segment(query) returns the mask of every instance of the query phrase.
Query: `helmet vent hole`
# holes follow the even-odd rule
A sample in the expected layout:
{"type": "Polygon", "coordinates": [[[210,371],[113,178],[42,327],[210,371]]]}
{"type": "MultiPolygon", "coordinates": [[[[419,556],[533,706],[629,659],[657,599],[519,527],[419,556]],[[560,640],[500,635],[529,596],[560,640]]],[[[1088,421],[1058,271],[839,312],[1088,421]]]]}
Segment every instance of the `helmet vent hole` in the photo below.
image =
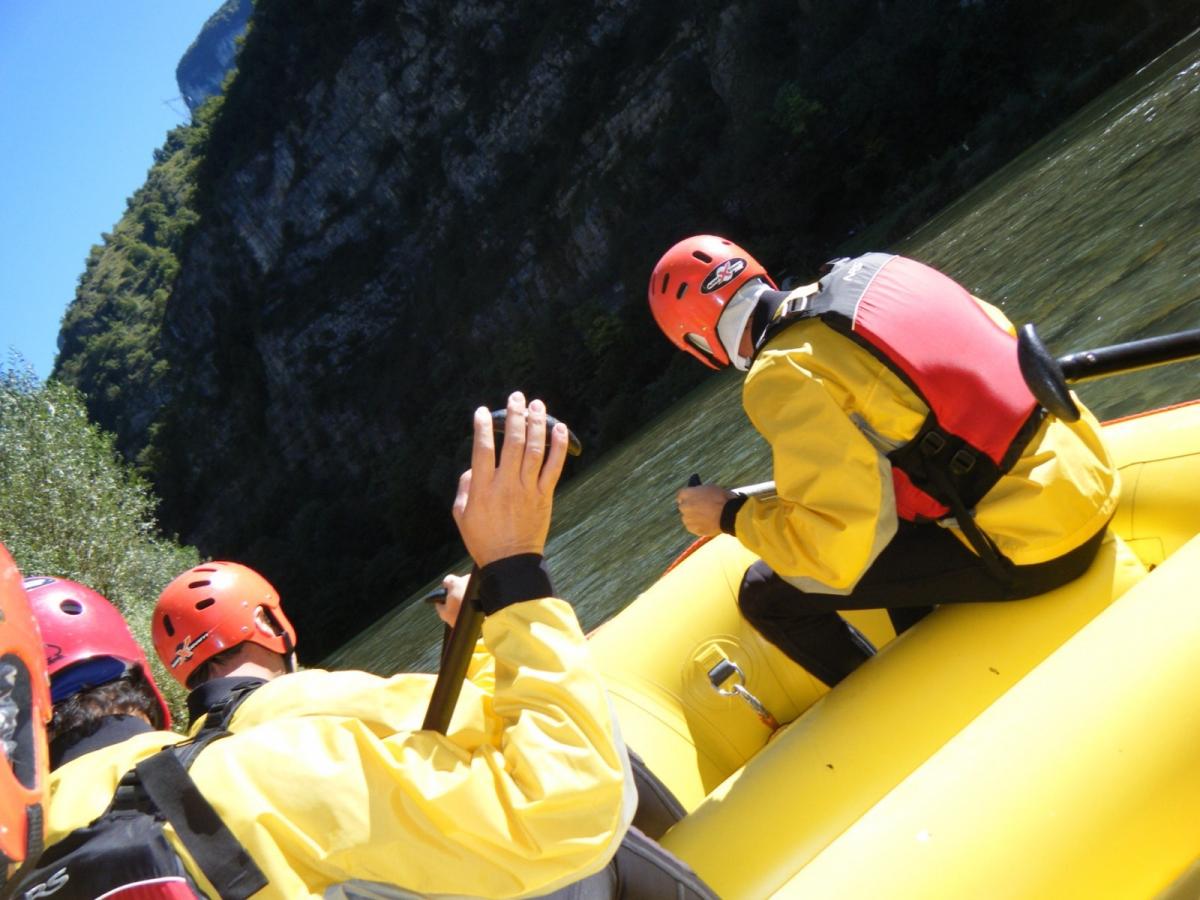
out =
{"type": "Polygon", "coordinates": [[[666,294],[669,285],[670,277],[670,272],[666,272],[663,276],[661,285],[660,289],[660,293],[666,294]]]}
{"type": "Polygon", "coordinates": [[[196,610],[202,610],[214,605],[216,603],[215,598],[209,597],[199,601],[195,605],[196,610]]]}
{"type": "Polygon", "coordinates": [[[681,282],[679,288],[677,289],[676,296],[677,299],[682,299],[688,288],[688,282],[681,282]]]}
{"type": "Polygon", "coordinates": [[[175,633],[175,628],[169,616],[164,616],[162,621],[165,630],[168,636],[173,637],[175,633]]]}
{"type": "Polygon", "coordinates": [[[713,257],[701,251],[697,250],[693,252],[693,256],[706,264],[713,262],[713,257]]]}
{"type": "Polygon", "coordinates": [[[201,572],[216,572],[217,569],[210,567],[197,567],[192,571],[201,572]]]}
{"type": "Polygon", "coordinates": [[[685,341],[697,349],[703,354],[710,359],[714,358],[713,350],[706,339],[702,336],[694,333],[687,333],[684,337],[685,341]]]}
{"type": "Polygon", "coordinates": [[[209,580],[202,580],[191,582],[187,585],[189,589],[194,589],[207,586],[211,583],[209,580]]]}
{"type": "Polygon", "coordinates": [[[60,604],[60,609],[68,615],[76,616],[83,614],[83,605],[78,601],[74,599],[65,599],[60,604]]]}

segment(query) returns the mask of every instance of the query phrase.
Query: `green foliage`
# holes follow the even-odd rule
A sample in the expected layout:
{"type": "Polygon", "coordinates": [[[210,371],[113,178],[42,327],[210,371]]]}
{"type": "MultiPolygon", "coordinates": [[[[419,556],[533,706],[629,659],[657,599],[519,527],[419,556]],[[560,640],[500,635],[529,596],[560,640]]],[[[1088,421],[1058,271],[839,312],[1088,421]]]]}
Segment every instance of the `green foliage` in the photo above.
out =
{"type": "Polygon", "coordinates": [[[795,138],[815,138],[814,133],[819,124],[817,120],[825,111],[822,105],[806,96],[803,85],[791,80],[781,85],[775,97],[772,121],[795,138]]]}
{"type": "Polygon", "coordinates": [[[199,217],[193,207],[194,173],[211,119],[220,103],[214,100],[197,112],[195,124],[174,129],[156,155],[145,184],[134,193],[120,222],[92,248],[74,298],[63,317],[54,377],[78,388],[87,399],[89,414],[101,427],[117,435],[119,449],[131,460],[143,449],[147,424],[157,413],[169,367],[160,343],[162,318],[180,267],[179,258],[190,230],[199,217]]]}
{"type": "Polygon", "coordinates": [[[111,436],[90,423],[80,395],[73,388],[52,380],[40,385],[29,368],[16,358],[0,370],[0,536],[24,573],[54,575],[87,584],[111,600],[123,613],[155,666],[157,681],[167,694],[177,718],[182,722],[183,692],[159,665],[149,639],[149,618],[156,596],[171,578],[200,560],[194,548],[179,546],[159,535],[155,521],[155,500],[147,485],[117,457],[111,436]]]}

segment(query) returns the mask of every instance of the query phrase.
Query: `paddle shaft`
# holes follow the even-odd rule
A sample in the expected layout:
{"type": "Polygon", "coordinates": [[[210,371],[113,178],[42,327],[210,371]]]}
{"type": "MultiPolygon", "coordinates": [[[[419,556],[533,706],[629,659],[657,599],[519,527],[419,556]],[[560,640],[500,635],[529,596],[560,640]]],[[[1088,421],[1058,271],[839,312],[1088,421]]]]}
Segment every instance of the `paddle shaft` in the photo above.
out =
{"type": "Polygon", "coordinates": [[[1077,383],[1105,377],[1113,374],[1137,371],[1169,363],[1200,357],[1200,328],[1187,331],[1144,339],[1090,350],[1080,351],[1059,357],[1057,361],[1067,382],[1077,383]]]}
{"type": "Polygon", "coordinates": [[[467,584],[457,618],[444,652],[442,663],[431,697],[422,728],[445,734],[447,730],[477,642],[482,630],[484,615],[479,607],[478,600],[480,578],[477,569],[472,572],[467,584]]]}

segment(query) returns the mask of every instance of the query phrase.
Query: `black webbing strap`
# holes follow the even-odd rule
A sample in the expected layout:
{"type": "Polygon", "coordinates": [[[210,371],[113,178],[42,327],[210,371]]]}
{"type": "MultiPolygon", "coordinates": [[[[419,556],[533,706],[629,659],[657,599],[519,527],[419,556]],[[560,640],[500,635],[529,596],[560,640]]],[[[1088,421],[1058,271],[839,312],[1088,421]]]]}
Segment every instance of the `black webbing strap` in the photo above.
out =
{"type": "MultiPolygon", "coordinates": [[[[211,805],[203,796],[189,774],[175,747],[169,747],[137,764],[134,770],[142,790],[171,825],[201,871],[223,900],[245,900],[269,884],[267,878],[211,805]]],[[[179,749],[188,763],[211,741],[227,736],[229,732],[213,731],[179,749]]]]}
{"type": "Polygon", "coordinates": [[[43,810],[41,804],[31,804],[26,807],[27,837],[27,846],[24,860],[9,876],[7,872],[10,862],[5,854],[0,853],[0,900],[8,900],[22,885],[22,878],[26,871],[32,869],[45,849],[43,841],[44,819],[43,810]]]}
{"type": "Polygon", "coordinates": [[[930,468],[928,473],[946,499],[958,525],[972,547],[979,556],[990,574],[998,583],[1006,587],[1012,585],[1011,563],[1002,556],[992,541],[976,524],[972,510],[968,509],[946,474],[940,467],[935,466],[930,468]]]}
{"type": "Polygon", "coordinates": [[[212,738],[206,737],[209,731],[225,731],[238,708],[259,688],[267,682],[261,681],[255,681],[234,688],[222,699],[212,704],[205,713],[204,722],[193,743],[207,744],[212,738]]]}

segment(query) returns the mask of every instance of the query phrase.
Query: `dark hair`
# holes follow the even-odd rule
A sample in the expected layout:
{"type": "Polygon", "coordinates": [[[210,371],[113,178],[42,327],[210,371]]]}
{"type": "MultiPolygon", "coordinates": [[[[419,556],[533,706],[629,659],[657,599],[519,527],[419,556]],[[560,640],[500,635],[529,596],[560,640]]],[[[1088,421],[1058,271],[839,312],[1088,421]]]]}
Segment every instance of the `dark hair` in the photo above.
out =
{"type": "Polygon", "coordinates": [[[49,734],[50,740],[57,740],[69,734],[72,742],[87,737],[96,731],[104,718],[116,715],[142,715],[156,728],[164,728],[163,716],[158,698],[140,668],[132,668],[119,678],[96,687],[85,689],[54,705],[49,734]]]}
{"type": "Polygon", "coordinates": [[[188,677],[186,686],[189,690],[193,690],[202,684],[212,679],[212,670],[218,664],[230,658],[240,651],[246,642],[244,641],[225,649],[212,656],[194,670],[188,677]]]}

